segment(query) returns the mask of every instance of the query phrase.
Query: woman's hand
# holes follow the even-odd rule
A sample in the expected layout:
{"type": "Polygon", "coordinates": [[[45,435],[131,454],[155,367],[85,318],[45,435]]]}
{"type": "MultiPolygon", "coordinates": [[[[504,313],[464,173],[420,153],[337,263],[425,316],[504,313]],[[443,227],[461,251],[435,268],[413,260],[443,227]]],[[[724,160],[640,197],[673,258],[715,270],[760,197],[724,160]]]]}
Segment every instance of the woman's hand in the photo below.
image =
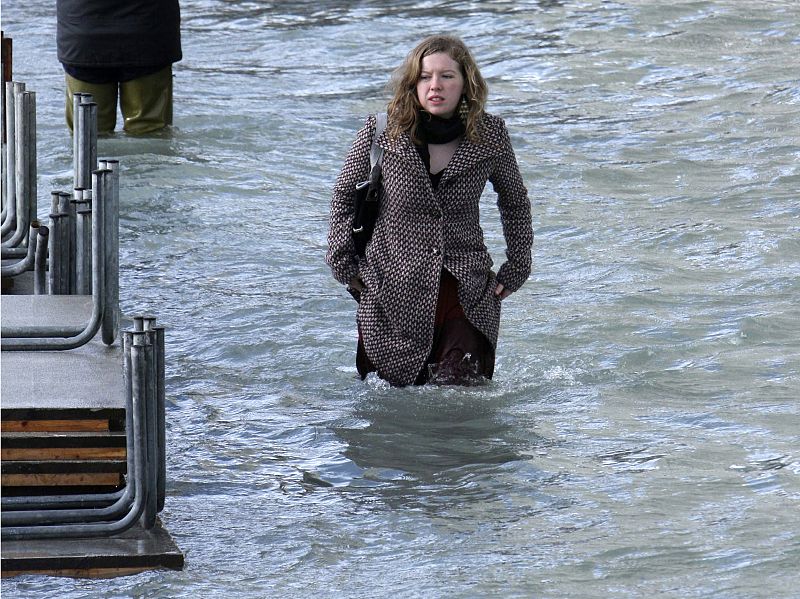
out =
{"type": "Polygon", "coordinates": [[[501,301],[507,298],[512,292],[504,287],[503,283],[498,283],[495,289],[495,294],[501,301]]]}
{"type": "Polygon", "coordinates": [[[365,285],[360,277],[355,276],[350,279],[349,286],[359,292],[361,292],[365,289],[365,285]]]}
{"type": "Polygon", "coordinates": [[[349,283],[347,287],[347,290],[355,300],[356,302],[360,303],[361,299],[361,293],[366,287],[360,277],[355,276],[351,278],[349,283]]]}

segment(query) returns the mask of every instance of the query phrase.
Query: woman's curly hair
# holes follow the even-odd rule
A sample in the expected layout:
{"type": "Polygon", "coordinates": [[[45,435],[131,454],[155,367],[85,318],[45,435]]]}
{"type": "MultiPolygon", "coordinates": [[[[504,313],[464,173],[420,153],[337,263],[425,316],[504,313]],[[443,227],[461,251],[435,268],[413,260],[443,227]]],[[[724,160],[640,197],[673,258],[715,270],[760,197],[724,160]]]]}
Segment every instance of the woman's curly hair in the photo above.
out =
{"type": "Polygon", "coordinates": [[[393,97],[388,105],[389,122],[388,133],[393,139],[406,131],[415,143],[419,143],[416,133],[421,106],[417,96],[417,84],[421,74],[423,58],[436,53],[445,53],[452,59],[459,64],[464,81],[463,97],[466,98],[468,109],[465,120],[465,137],[472,142],[481,142],[481,126],[488,94],[488,89],[475,61],[465,44],[457,37],[446,35],[429,36],[421,42],[409,53],[401,66],[395,71],[389,85],[393,97]]]}

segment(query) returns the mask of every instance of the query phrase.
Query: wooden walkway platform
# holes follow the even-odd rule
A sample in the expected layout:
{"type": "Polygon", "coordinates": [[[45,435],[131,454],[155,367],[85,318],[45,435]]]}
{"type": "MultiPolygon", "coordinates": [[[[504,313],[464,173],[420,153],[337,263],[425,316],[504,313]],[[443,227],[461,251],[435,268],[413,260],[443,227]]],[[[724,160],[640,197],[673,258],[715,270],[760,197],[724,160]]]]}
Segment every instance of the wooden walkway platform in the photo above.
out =
{"type": "MultiPolygon", "coordinates": [[[[2,352],[0,359],[0,429],[2,436],[2,493],[4,497],[80,493],[106,493],[124,488],[127,465],[125,426],[126,389],[122,368],[123,353],[118,344],[109,348],[101,342],[99,336],[85,346],[68,351],[2,352]]],[[[34,573],[71,576],[103,577],[136,573],[146,569],[163,568],[181,569],[185,560],[161,521],[152,530],[145,530],[139,525],[121,534],[106,538],[3,541],[0,567],[3,577],[34,573]]],[[[28,295],[2,295],[2,327],[27,323],[32,313],[39,312],[43,300],[52,307],[52,324],[85,323],[87,312],[91,312],[91,299],[84,296],[48,296],[44,300],[28,295]]]]}
{"type": "Polygon", "coordinates": [[[185,558],[159,520],[156,526],[148,531],[138,526],[120,535],[108,538],[92,539],[74,539],[22,541],[4,541],[2,545],[2,577],[8,577],[25,574],[40,574],[79,577],[108,577],[133,574],[150,569],[164,568],[181,570],[185,558]]]}

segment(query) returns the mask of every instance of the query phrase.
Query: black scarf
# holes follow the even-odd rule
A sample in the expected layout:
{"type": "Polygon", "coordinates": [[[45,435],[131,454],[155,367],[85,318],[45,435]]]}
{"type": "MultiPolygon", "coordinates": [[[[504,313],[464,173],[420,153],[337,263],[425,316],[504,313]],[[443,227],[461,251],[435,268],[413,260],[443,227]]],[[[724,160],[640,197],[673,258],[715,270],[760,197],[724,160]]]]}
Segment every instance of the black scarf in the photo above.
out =
{"type": "Polygon", "coordinates": [[[449,143],[465,133],[465,125],[458,115],[445,119],[431,114],[425,111],[420,111],[417,129],[417,137],[425,144],[442,144],[449,143]]]}
{"type": "Polygon", "coordinates": [[[417,137],[422,141],[416,148],[422,159],[431,178],[432,187],[436,189],[442,173],[430,174],[430,156],[428,144],[442,144],[450,142],[465,134],[465,125],[458,115],[447,119],[440,118],[425,111],[420,111],[417,129],[417,137]]]}

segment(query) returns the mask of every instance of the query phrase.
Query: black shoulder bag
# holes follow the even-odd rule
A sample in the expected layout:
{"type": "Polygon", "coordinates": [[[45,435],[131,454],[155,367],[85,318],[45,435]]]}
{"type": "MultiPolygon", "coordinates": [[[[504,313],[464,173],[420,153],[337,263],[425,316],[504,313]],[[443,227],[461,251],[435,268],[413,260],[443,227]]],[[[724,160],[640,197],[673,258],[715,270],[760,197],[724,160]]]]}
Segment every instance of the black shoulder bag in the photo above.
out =
{"type": "Polygon", "coordinates": [[[379,206],[382,193],[382,185],[381,180],[382,170],[383,148],[377,144],[377,139],[386,127],[388,118],[386,113],[377,113],[376,118],[376,128],[370,152],[370,171],[369,178],[356,184],[355,205],[355,211],[352,232],[352,236],[356,252],[359,257],[364,257],[367,245],[371,239],[379,210],[379,206]]]}

